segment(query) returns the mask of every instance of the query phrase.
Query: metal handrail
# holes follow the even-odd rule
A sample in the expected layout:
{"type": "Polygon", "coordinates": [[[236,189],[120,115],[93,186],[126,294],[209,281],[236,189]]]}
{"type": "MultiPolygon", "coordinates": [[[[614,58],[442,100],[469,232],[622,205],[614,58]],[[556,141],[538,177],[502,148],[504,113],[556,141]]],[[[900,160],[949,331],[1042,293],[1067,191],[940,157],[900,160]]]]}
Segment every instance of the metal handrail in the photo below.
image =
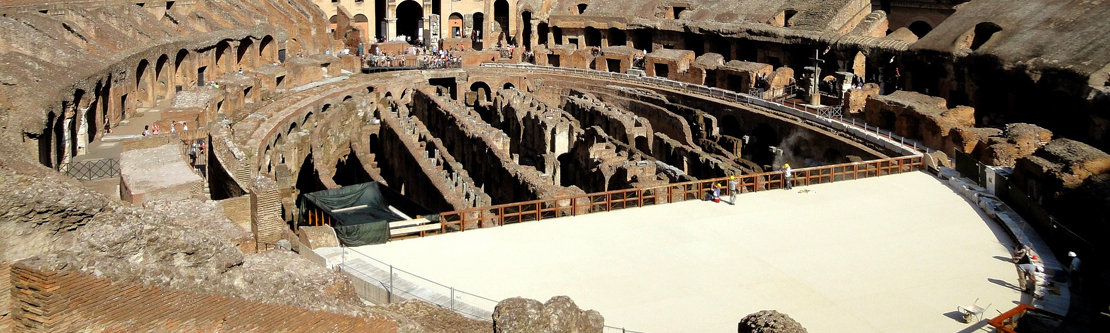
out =
{"type": "MultiPolygon", "coordinates": [[[[465,231],[475,225],[479,228],[531,221],[599,212],[626,208],[677,202],[699,198],[715,184],[727,182],[727,177],[670,184],[646,188],[638,188],[592,193],[580,195],[528,201],[465,209],[441,213],[441,225],[438,233],[425,234],[419,236],[465,231]]],[[[793,171],[792,184],[801,186],[872,177],[920,170],[924,165],[922,155],[909,156],[798,169],[793,171]]],[[[781,189],[786,187],[787,180],[783,171],[775,171],[737,176],[738,188],[741,193],[781,189]]],[[[730,194],[725,187],[723,195],[730,194]]]]}

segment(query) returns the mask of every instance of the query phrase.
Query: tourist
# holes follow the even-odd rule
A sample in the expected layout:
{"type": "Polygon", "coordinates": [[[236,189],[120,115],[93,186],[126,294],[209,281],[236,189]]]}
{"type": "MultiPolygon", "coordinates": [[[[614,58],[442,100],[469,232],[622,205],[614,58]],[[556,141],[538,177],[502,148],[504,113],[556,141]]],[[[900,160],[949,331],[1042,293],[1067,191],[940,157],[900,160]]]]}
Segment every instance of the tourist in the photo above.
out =
{"type": "Polygon", "coordinates": [[[151,135],[150,132],[149,125],[145,126],[144,125],[144,129],[141,135],[144,137],[150,136],[151,135]]]}
{"type": "Polygon", "coordinates": [[[186,131],[188,131],[188,126],[186,122],[184,121],[182,121],[182,128],[183,132],[186,131]]]}
{"type": "Polygon", "coordinates": [[[160,130],[160,129],[156,122],[154,125],[153,123],[152,134],[153,135],[157,135],[161,133],[160,130]]]}
{"type": "Polygon", "coordinates": [[[170,128],[171,134],[175,133],[176,129],[176,123],[175,121],[171,121],[170,128]]]}
{"type": "Polygon", "coordinates": [[[793,184],[792,177],[793,179],[792,170],[789,164],[784,164],[785,172],[784,170],[784,175],[785,189],[789,190],[792,189],[793,184]]]}
{"type": "Polygon", "coordinates": [[[735,205],[735,202],[738,190],[738,182],[735,175],[729,176],[728,186],[730,197],[730,205],[735,205]]]}
{"type": "Polygon", "coordinates": [[[712,194],[713,199],[716,203],[720,201],[720,194],[722,186],[718,183],[715,183],[713,187],[712,194]]]}

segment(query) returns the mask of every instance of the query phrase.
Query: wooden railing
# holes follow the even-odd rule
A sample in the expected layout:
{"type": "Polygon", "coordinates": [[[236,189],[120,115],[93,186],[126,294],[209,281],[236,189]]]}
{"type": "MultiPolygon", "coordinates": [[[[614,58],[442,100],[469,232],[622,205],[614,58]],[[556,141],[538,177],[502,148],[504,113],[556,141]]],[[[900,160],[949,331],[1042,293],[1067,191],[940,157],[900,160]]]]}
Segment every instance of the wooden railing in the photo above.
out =
{"type": "MultiPolygon", "coordinates": [[[[441,214],[441,228],[437,231],[420,232],[419,236],[461,231],[509,224],[616,210],[633,207],[640,207],[699,199],[717,183],[723,184],[722,195],[728,195],[727,177],[679,183],[646,188],[637,188],[611,191],[482,207],[446,212],[441,214]]],[[[896,174],[921,170],[923,166],[923,156],[910,156],[799,169],[793,171],[793,184],[797,186],[811,185],[896,174]]],[[[782,189],[787,184],[782,171],[738,176],[738,189],[743,193],[782,189]]]]}

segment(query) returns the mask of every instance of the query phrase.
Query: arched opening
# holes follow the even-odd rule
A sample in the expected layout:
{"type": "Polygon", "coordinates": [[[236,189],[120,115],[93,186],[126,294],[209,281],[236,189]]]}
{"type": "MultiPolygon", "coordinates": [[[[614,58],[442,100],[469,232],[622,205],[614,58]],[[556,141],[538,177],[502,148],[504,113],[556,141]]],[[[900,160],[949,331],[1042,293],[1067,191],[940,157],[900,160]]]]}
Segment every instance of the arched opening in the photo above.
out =
{"type": "Polygon", "coordinates": [[[635,145],[636,149],[646,154],[651,154],[651,144],[649,140],[646,136],[639,136],[635,138],[635,145]]]}
{"type": "Polygon", "coordinates": [[[184,49],[180,49],[176,54],[174,63],[175,69],[175,77],[178,87],[182,86],[185,83],[190,81],[189,78],[190,70],[186,70],[186,66],[189,55],[188,51],[184,49]]]}
{"type": "Polygon", "coordinates": [[[509,34],[510,30],[510,14],[508,2],[505,0],[498,0],[494,2],[494,19],[498,29],[498,40],[509,42],[510,38],[509,34]]]}
{"type": "MultiPolygon", "coordinates": [[[[88,136],[87,139],[90,143],[94,141],[97,135],[98,125],[97,116],[99,104],[97,104],[100,100],[98,96],[94,96],[85,110],[85,119],[86,131],[88,136]]],[[[93,91],[94,94],[102,89],[101,88],[102,83],[98,82],[96,87],[93,91]]]]}
{"type": "Polygon", "coordinates": [[[737,138],[741,138],[746,134],[743,130],[742,123],[736,116],[730,114],[725,116],[721,119],[720,126],[720,134],[725,135],[731,136],[737,138]]]}
{"type": "Polygon", "coordinates": [[[912,32],[919,38],[923,37],[934,28],[928,23],[923,21],[915,21],[908,26],[908,29],[912,32]]]}
{"type": "Polygon", "coordinates": [[[254,44],[253,40],[249,37],[243,39],[239,42],[236,61],[237,61],[237,69],[241,71],[244,67],[249,68],[254,68],[254,63],[253,52],[250,52],[254,44]]]}
{"type": "Polygon", "coordinates": [[[650,52],[652,49],[652,36],[650,31],[645,29],[637,29],[633,31],[632,40],[634,48],[641,50],[646,50],[650,52]]]}
{"type": "Polygon", "coordinates": [[[167,68],[169,64],[169,59],[168,55],[163,54],[156,60],[155,73],[155,99],[161,101],[170,95],[171,80],[172,76],[167,74],[167,68]]]}
{"type": "Polygon", "coordinates": [[[274,38],[268,35],[263,37],[259,44],[259,57],[260,61],[264,64],[271,64],[277,62],[276,58],[273,45],[274,43],[274,38]]]}
{"type": "Polygon", "coordinates": [[[1002,29],[999,25],[989,22],[983,22],[976,25],[975,28],[974,38],[970,47],[972,50],[976,50],[989,41],[993,34],[1001,31],[1002,29]]]}
{"type": "Polygon", "coordinates": [[[532,13],[528,11],[524,11],[521,16],[522,20],[522,43],[526,50],[531,50],[532,30],[531,17],[532,13]]]}
{"type": "Polygon", "coordinates": [[[388,0],[375,0],[374,10],[375,14],[375,37],[380,40],[384,39],[386,36],[386,27],[387,23],[386,18],[387,11],[386,8],[386,4],[388,0]]]}
{"type": "Polygon", "coordinates": [[[585,43],[586,47],[601,47],[601,34],[599,30],[595,28],[591,27],[586,27],[584,35],[585,43]]]}
{"type": "Polygon", "coordinates": [[[230,50],[230,43],[225,40],[220,42],[216,46],[215,51],[216,75],[217,75],[229,72],[230,66],[231,68],[230,62],[231,60],[229,55],[227,54],[230,50]]]}
{"type": "Polygon", "coordinates": [[[609,28],[608,31],[608,46],[622,46],[627,44],[627,39],[626,35],[622,30],[615,28],[609,28]]]}
{"type": "Polygon", "coordinates": [[[469,90],[477,93],[479,100],[487,102],[491,101],[491,89],[489,85],[484,82],[479,81],[472,84],[469,90]]]}
{"type": "Polygon", "coordinates": [[[456,12],[450,15],[448,21],[448,25],[450,33],[451,38],[463,38],[463,24],[464,20],[461,14],[456,12]]]}
{"type": "Polygon", "coordinates": [[[549,30],[547,22],[542,22],[537,25],[537,45],[548,45],[548,38],[549,30]]]}
{"type": "Polygon", "coordinates": [[[503,86],[502,88],[505,89],[515,89],[515,86],[510,82],[506,82],[503,86]]]}
{"type": "Polygon", "coordinates": [[[136,87],[136,91],[134,95],[137,99],[139,106],[152,106],[152,87],[151,80],[149,77],[151,73],[148,72],[149,67],[149,63],[145,58],[138,63],[135,71],[136,87]]]}
{"type": "Polygon", "coordinates": [[[397,36],[403,36],[407,37],[410,43],[416,43],[420,38],[420,34],[424,14],[422,6],[418,2],[411,0],[407,0],[398,5],[396,11],[396,15],[397,21],[396,26],[397,36]]]}
{"type": "Polygon", "coordinates": [[[756,126],[753,132],[754,141],[750,142],[752,148],[746,151],[751,152],[752,156],[751,160],[766,169],[774,164],[775,157],[779,155],[770,148],[775,147],[781,144],[781,139],[776,131],[769,125],[765,123],[761,123],[756,126]]]}
{"type": "Polygon", "coordinates": [[[369,34],[370,29],[369,20],[367,16],[361,13],[355,15],[352,19],[352,25],[358,29],[360,33],[360,41],[368,41],[370,37],[369,34]]]}
{"type": "Polygon", "coordinates": [[[576,6],[577,10],[577,14],[581,15],[584,14],[584,13],[588,7],[588,4],[585,3],[581,3],[576,6]]]}
{"type": "Polygon", "coordinates": [[[335,183],[342,186],[348,186],[373,181],[373,179],[363,167],[356,153],[352,150],[345,156],[340,157],[335,166],[335,173],[332,178],[335,183]]]}
{"type": "Polygon", "coordinates": [[[556,45],[562,45],[563,43],[562,29],[556,26],[552,27],[551,26],[552,34],[552,38],[553,38],[556,45]]]}
{"type": "Polygon", "coordinates": [[[483,38],[485,37],[484,24],[484,14],[480,12],[473,13],[473,29],[471,39],[472,37],[473,43],[472,48],[475,50],[482,50],[483,46],[482,45],[483,38]]]}

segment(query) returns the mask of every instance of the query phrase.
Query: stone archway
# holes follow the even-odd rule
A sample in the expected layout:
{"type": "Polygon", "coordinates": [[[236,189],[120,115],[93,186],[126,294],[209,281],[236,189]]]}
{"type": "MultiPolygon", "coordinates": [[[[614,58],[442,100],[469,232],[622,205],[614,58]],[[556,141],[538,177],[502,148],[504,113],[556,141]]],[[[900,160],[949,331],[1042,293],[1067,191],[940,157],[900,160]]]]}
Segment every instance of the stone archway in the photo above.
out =
{"type": "Polygon", "coordinates": [[[421,36],[424,13],[423,7],[418,2],[411,0],[406,0],[398,5],[395,12],[396,22],[396,36],[407,36],[410,43],[414,43],[418,41],[421,36]]]}
{"type": "Polygon", "coordinates": [[[169,58],[167,54],[163,54],[156,60],[155,71],[154,97],[157,102],[171,96],[173,83],[173,73],[169,73],[169,58]]]}
{"type": "Polygon", "coordinates": [[[456,12],[450,15],[448,21],[448,25],[449,35],[452,38],[462,38],[464,35],[464,21],[463,17],[460,13],[456,12]]]}

